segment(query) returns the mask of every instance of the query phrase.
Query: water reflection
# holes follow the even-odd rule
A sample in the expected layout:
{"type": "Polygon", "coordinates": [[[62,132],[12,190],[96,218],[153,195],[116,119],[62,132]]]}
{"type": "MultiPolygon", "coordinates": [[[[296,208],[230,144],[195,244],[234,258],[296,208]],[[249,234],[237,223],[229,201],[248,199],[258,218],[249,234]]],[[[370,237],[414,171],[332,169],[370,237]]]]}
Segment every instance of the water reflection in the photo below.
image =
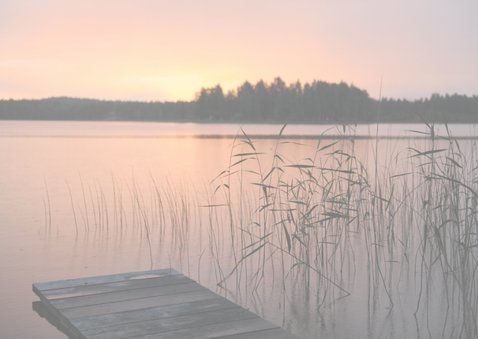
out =
{"type": "MultiPolygon", "coordinates": [[[[2,280],[1,287],[16,295],[6,301],[16,315],[41,328],[41,324],[18,303],[29,304],[33,296],[25,293],[33,282],[168,267],[174,267],[199,282],[299,335],[312,338],[359,337],[393,338],[439,336],[468,338],[476,332],[477,282],[473,274],[476,270],[476,204],[473,168],[477,165],[473,142],[461,142],[461,152],[440,152],[418,155],[410,149],[430,150],[429,142],[422,140],[381,140],[377,145],[374,140],[342,141],[329,147],[333,141],[323,140],[318,148],[315,140],[290,140],[277,146],[278,140],[253,140],[255,150],[244,140],[222,139],[174,139],[2,138],[0,150],[3,154],[0,203],[2,267],[11,271],[10,278],[2,280]],[[222,170],[239,161],[234,169],[211,182],[222,170]],[[280,166],[283,171],[275,169],[268,177],[269,169],[280,166]],[[441,161],[430,167],[432,159],[441,161]]],[[[0,325],[17,336],[26,337],[31,330],[18,327],[7,314],[0,325]]],[[[451,146],[445,139],[434,145],[436,151],[451,146]]],[[[49,337],[49,330],[45,328],[43,337],[49,337]]]]}

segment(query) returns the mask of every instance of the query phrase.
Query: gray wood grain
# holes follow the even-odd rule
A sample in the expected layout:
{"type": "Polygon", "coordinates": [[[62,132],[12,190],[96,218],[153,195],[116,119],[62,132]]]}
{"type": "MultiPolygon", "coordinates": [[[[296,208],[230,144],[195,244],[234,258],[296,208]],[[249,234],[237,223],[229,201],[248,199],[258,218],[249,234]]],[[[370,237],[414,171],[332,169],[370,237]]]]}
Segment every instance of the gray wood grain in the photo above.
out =
{"type": "Polygon", "coordinates": [[[252,332],[269,329],[277,328],[278,327],[258,317],[242,320],[235,320],[230,322],[226,322],[214,324],[210,324],[189,328],[140,336],[130,338],[155,339],[189,339],[193,338],[198,339],[208,339],[248,332],[252,332]]]}
{"type": "Polygon", "coordinates": [[[116,338],[206,338],[253,339],[257,338],[272,339],[289,339],[296,338],[273,324],[262,319],[253,313],[208,290],[175,270],[166,269],[151,271],[135,272],[33,284],[32,289],[39,297],[53,320],[49,319],[50,322],[60,324],[64,332],[71,337],[99,339],[116,338]]]}
{"type": "Polygon", "coordinates": [[[181,274],[173,269],[159,269],[161,270],[156,270],[136,272],[122,273],[118,274],[101,276],[89,277],[74,279],[69,279],[65,280],[41,283],[37,283],[33,284],[34,290],[43,291],[53,289],[73,287],[77,286],[94,284],[98,284],[110,282],[118,282],[133,279],[140,278],[144,279],[148,277],[155,278],[168,275],[181,274]]]}
{"type": "Polygon", "coordinates": [[[151,320],[163,318],[167,318],[207,311],[217,310],[236,307],[235,304],[221,297],[217,296],[212,299],[208,299],[165,306],[147,308],[138,310],[112,313],[96,316],[89,316],[72,319],[72,324],[80,330],[91,329],[120,324],[133,323],[141,321],[151,320]]]}
{"type": "Polygon", "coordinates": [[[132,326],[129,324],[125,324],[97,329],[81,331],[87,338],[98,339],[102,338],[106,339],[111,338],[126,338],[134,336],[141,336],[170,331],[207,325],[238,320],[253,319],[258,317],[250,312],[237,307],[215,311],[200,312],[188,315],[139,322],[132,326]]]}
{"type": "Polygon", "coordinates": [[[174,295],[196,291],[208,291],[208,290],[194,282],[189,283],[163,286],[156,286],[145,288],[131,289],[114,292],[110,292],[98,294],[67,298],[62,299],[58,299],[51,301],[51,304],[58,309],[62,309],[86,306],[103,304],[120,302],[121,301],[133,300],[168,295],[174,295]]]}
{"type": "Polygon", "coordinates": [[[41,291],[42,295],[48,298],[48,300],[52,300],[71,297],[75,297],[117,291],[139,288],[144,288],[158,286],[163,286],[175,284],[190,283],[194,281],[180,274],[172,275],[163,276],[158,278],[136,279],[125,280],[116,282],[112,282],[97,284],[90,284],[64,288],[52,289],[41,291]]]}
{"type": "Polygon", "coordinates": [[[224,336],[216,337],[212,338],[219,339],[298,339],[297,337],[292,335],[288,333],[284,330],[279,328],[269,329],[256,331],[224,336]]]}
{"type": "Polygon", "coordinates": [[[172,305],[182,303],[203,300],[210,299],[218,296],[214,293],[205,289],[201,289],[197,291],[189,292],[176,295],[159,296],[147,298],[123,301],[112,303],[70,308],[61,310],[63,315],[71,319],[91,315],[99,315],[118,312],[137,310],[152,307],[172,305]]]}

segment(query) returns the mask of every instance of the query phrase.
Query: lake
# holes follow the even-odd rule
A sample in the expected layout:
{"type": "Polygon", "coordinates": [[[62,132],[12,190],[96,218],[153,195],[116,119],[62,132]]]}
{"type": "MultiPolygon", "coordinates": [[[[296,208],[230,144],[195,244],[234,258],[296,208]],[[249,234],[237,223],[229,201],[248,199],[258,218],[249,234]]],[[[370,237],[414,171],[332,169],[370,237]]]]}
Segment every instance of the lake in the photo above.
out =
{"type": "MultiPolygon", "coordinates": [[[[478,333],[476,326],[478,291],[477,265],[476,178],[477,156],[475,147],[478,131],[476,125],[449,125],[450,133],[457,138],[456,142],[438,138],[430,142],[426,125],[367,125],[351,126],[287,125],[281,139],[277,138],[282,125],[243,125],[112,122],[0,121],[0,298],[2,306],[0,321],[1,336],[7,338],[64,338],[62,334],[32,310],[32,302],[36,300],[30,285],[35,282],[172,267],[202,284],[300,336],[315,338],[374,338],[467,337],[478,333]],[[443,155],[443,162],[429,169],[429,163],[443,155]],[[306,170],[321,170],[318,176],[306,170]],[[451,144],[455,151],[444,154],[451,144]],[[436,206],[429,202],[437,197],[436,206]]],[[[434,136],[447,135],[446,126],[435,126],[434,136]]]]}

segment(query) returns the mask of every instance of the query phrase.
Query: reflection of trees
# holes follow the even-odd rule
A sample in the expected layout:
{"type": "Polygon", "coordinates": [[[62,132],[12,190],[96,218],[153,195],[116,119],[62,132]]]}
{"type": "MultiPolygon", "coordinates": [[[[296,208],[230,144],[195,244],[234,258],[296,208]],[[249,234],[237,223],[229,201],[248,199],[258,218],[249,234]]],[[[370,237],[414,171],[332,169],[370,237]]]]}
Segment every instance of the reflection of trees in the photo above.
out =
{"type": "Polygon", "coordinates": [[[417,122],[478,123],[478,96],[450,95],[434,94],[428,98],[411,101],[400,99],[384,98],[380,104],[365,91],[343,82],[336,84],[318,81],[302,84],[298,81],[288,85],[278,76],[270,84],[261,80],[254,84],[246,81],[236,89],[225,94],[220,85],[200,90],[192,102],[150,102],[110,101],[67,98],[63,97],[38,100],[0,100],[0,119],[101,120],[191,121],[279,122],[328,123],[364,123],[376,121],[385,122],[417,122]]]}

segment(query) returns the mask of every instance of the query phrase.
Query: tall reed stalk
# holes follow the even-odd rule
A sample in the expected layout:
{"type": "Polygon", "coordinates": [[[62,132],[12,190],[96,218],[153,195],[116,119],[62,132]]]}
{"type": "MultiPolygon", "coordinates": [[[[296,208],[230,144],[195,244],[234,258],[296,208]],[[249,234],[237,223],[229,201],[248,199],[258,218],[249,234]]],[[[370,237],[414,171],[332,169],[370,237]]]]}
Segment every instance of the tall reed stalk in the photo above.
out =
{"type": "Polygon", "coordinates": [[[444,295],[445,304],[441,333],[443,337],[475,338],[478,334],[476,319],[478,314],[478,224],[477,220],[478,170],[475,154],[476,148],[463,152],[458,141],[449,134],[443,137],[437,136],[433,125],[428,125],[427,141],[421,150],[410,146],[406,159],[395,157],[394,163],[380,169],[376,158],[372,176],[368,170],[370,163],[362,163],[356,155],[353,127],[347,127],[348,138],[326,142],[321,137],[311,155],[297,161],[291,161],[281,154],[281,149],[288,141],[281,138],[284,127],[280,132],[275,146],[269,154],[265,153],[244,133],[234,144],[230,164],[214,181],[214,192],[218,199],[210,212],[227,215],[234,252],[241,253],[228,273],[223,275],[221,285],[235,276],[248,272],[243,280],[256,291],[264,281],[266,272],[285,279],[292,276],[301,277],[306,290],[314,289],[319,305],[329,305],[353,293],[356,280],[366,276],[369,314],[375,314],[381,299],[385,297],[391,310],[403,295],[402,281],[415,280],[414,288],[408,292],[415,300],[416,307],[417,331],[435,335],[429,323],[430,313],[436,305],[433,296],[444,295]],[[356,261],[364,255],[366,262],[356,261]],[[245,201],[250,203],[245,211],[245,201]]]}

